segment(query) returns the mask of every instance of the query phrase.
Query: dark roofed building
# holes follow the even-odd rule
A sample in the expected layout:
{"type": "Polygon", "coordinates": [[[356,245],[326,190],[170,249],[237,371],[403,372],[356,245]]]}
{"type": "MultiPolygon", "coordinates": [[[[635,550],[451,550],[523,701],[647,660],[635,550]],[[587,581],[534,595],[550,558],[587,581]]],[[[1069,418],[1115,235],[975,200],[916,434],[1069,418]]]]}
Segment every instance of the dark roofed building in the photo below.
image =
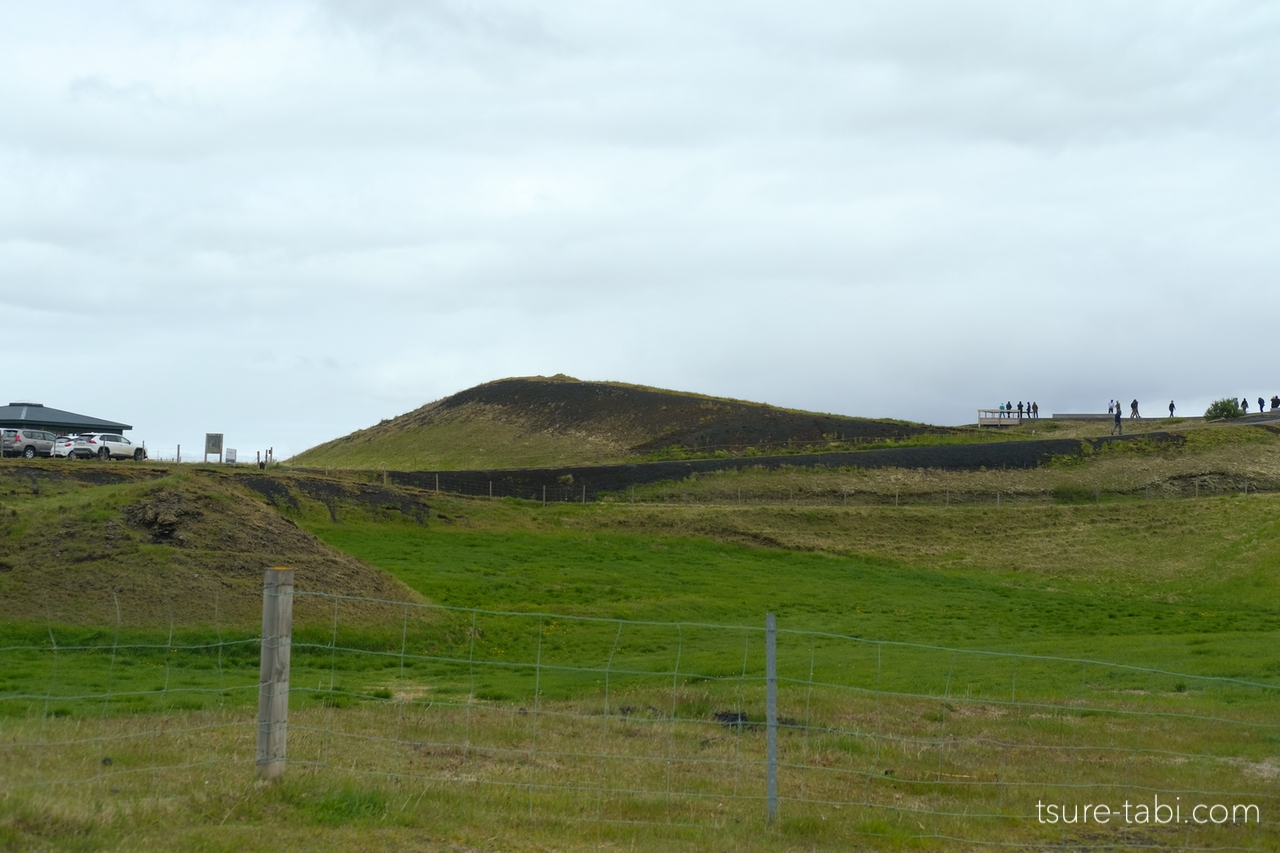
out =
{"type": "Polygon", "coordinates": [[[0,408],[0,428],[26,428],[47,430],[59,433],[79,433],[100,432],[117,433],[133,429],[130,425],[51,408],[39,403],[21,402],[14,402],[0,408]]]}

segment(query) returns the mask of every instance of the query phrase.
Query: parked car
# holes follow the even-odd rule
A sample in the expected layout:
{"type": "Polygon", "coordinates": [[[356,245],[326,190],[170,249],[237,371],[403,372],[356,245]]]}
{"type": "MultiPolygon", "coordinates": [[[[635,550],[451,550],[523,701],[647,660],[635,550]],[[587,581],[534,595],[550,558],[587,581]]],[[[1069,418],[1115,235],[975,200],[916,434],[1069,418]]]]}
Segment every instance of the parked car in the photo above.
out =
{"type": "Polygon", "coordinates": [[[54,434],[46,431],[24,428],[0,429],[0,453],[4,456],[21,456],[27,458],[34,458],[38,456],[50,456],[55,438],[54,434]]]}
{"type": "Polygon", "coordinates": [[[76,436],[72,435],[60,435],[55,438],[53,447],[51,453],[52,457],[71,458],[76,436]]]}
{"type": "Polygon", "coordinates": [[[145,448],[118,434],[88,433],[76,437],[72,451],[72,455],[83,458],[95,457],[106,460],[114,458],[130,458],[141,461],[147,457],[145,448]]]}

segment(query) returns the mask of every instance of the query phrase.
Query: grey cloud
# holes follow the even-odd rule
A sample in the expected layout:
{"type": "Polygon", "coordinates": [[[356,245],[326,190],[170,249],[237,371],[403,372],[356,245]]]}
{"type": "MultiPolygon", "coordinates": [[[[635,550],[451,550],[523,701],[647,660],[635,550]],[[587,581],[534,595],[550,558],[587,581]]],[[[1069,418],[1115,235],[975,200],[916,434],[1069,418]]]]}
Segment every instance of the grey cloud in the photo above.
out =
{"type": "Polygon", "coordinates": [[[302,447],[497,375],[560,372],[657,384],[817,409],[957,422],[998,398],[1036,396],[1049,410],[1085,406],[1119,393],[1203,398],[1272,380],[1250,350],[1197,350],[1205,328],[1234,329],[1275,314],[1278,176],[1275,164],[1279,15],[1270,4],[1084,3],[1049,8],[1022,4],[510,4],[299,2],[121,6],[109,16],[91,4],[23,8],[0,42],[0,354],[42,348],[51,369],[33,393],[55,405],[131,419],[160,443],[190,443],[214,420],[262,445],[302,447]],[[155,379],[144,388],[100,389],[72,381],[78,364],[103,352],[123,353],[155,379]],[[51,40],[53,14],[71,22],[51,40]]]}

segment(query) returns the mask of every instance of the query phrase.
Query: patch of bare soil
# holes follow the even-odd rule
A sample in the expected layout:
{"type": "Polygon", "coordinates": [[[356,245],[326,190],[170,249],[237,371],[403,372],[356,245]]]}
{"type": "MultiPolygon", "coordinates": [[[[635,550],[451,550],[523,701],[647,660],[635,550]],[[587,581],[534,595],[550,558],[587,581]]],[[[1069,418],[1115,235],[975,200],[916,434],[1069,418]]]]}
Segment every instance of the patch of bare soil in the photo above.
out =
{"type": "Polygon", "coordinates": [[[177,529],[185,516],[196,520],[202,515],[201,511],[193,506],[180,492],[164,489],[156,489],[151,499],[124,507],[122,513],[132,527],[148,530],[152,544],[168,544],[181,545],[187,542],[187,537],[177,529]]]}

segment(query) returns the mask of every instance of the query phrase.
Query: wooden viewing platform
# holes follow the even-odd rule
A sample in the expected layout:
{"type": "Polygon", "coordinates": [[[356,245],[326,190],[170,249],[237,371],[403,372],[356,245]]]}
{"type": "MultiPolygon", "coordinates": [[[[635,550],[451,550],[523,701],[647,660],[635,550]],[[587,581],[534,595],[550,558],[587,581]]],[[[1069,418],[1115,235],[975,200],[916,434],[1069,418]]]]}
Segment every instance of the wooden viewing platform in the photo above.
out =
{"type": "Polygon", "coordinates": [[[978,414],[978,427],[989,426],[1015,426],[1027,420],[1036,420],[1025,410],[1020,414],[1018,410],[986,409],[979,409],[978,414]]]}

